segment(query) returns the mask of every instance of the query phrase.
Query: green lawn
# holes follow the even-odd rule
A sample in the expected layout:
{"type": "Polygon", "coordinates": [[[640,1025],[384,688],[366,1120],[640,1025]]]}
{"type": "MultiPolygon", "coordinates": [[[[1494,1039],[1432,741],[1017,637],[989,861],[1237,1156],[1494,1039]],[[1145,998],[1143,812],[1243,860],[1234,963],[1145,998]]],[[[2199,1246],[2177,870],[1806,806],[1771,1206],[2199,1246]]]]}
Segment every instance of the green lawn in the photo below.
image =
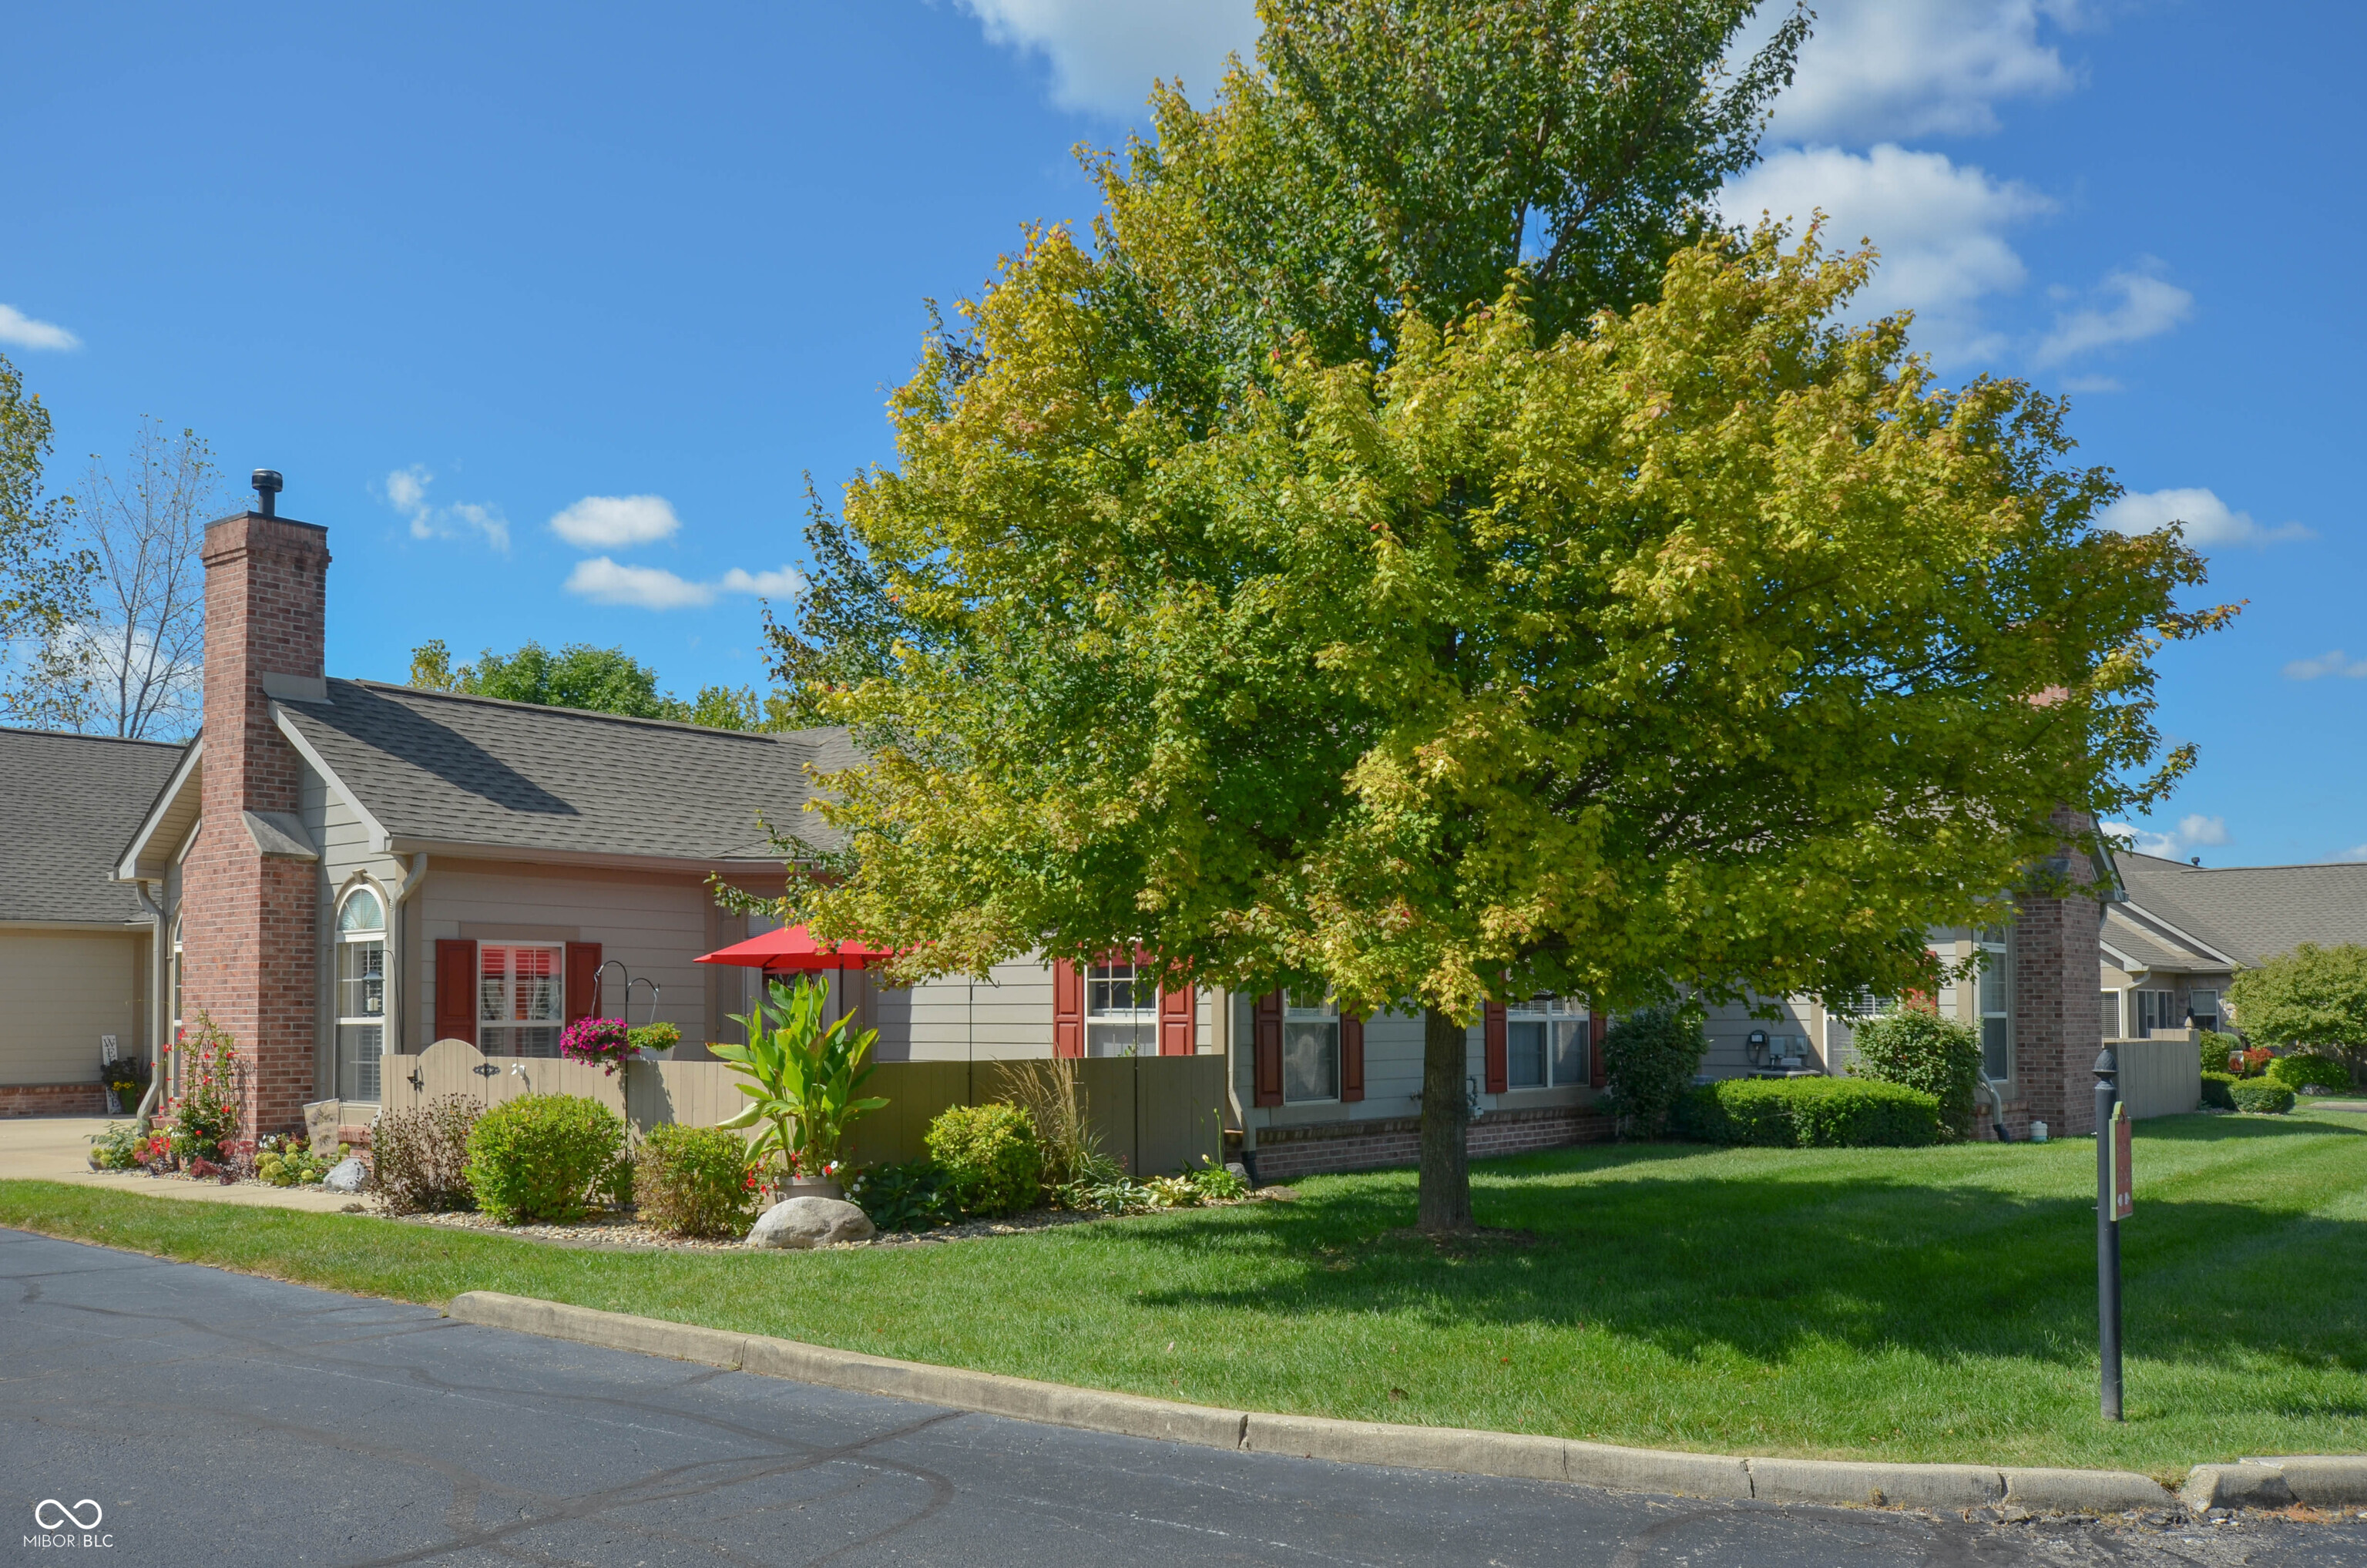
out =
{"type": "Polygon", "coordinates": [[[2109,1427],[2095,1417],[2092,1143],[1809,1153],[1640,1146],[1557,1152],[1478,1166],[1473,1180],[1480,1223],[1528,1233],[1444,1254],[1413,1236],[1410,1172],[1308,1179],[1299,1202],[1181,1212],[952,1245],[806,1255],[607,1254],[348,1217],[170,1201],[54,1184],[0,1182],[0,1223],[364,1293],[429,1302],[485,1288],[864,1350],[1236,1407],[1537,1432],[1684,1449],[1814,1456],[2115,1466],[2174,1477],[2191,1463],[2251,1453],[2367,1452],[2367,1118],[2309,1110],[2286,1118],[2178,1118],[2140,1124],[2136,1216],[2124,1226],[2128,1422],[2109,1427]]]}

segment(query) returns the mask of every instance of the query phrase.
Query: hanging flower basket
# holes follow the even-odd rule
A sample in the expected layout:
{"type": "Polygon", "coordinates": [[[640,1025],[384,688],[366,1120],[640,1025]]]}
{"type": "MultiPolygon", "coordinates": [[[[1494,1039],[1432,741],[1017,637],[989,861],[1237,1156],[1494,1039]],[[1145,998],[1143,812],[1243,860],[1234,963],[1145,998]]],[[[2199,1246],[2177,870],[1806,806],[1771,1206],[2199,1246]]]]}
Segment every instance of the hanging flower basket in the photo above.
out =
{"type": "Polygon", "coordinates": [[[562,1058],[600,1065],[606,1074],[613,1076],[633,1051],[627,1024],[622,1019],[587,1017],[567,1026],[561,1036],[560,1048],[562,1058]]]}

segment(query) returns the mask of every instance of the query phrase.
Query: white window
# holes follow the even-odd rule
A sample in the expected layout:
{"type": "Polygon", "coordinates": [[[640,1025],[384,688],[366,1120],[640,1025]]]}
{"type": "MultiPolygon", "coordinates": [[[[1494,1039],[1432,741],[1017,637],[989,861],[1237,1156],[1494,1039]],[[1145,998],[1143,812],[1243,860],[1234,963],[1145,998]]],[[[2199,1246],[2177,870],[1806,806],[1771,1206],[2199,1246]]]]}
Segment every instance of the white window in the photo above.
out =
{"type": "Polygon", "coordinates": [[[1157,1054],[1156,991],[1148,980],[1138,982],[1135,964],[1094,965],[1088,970],[1085,989],[1086,1054],[1097,1057],[1145,1056],[1157,1054]]]}
{"type": "Polygon", "coordinates": [[[2202,1029],[2215,1032],[2220,1028],[2219,993],[2215,990],[2196,989],[2190,992],[2188,1011],[2195,1025],[2202,1029]]]}
{"type": "Polygon", "coordinates": [[[1294,995],[1286,997],[1283,1028],[1284,1099],[1287,1103],[1333,1101],[1340,1098],[1340,1020],[1336,1008],[1328,998],[1309,998],[1294,995]]]}
{"type": "Polygon", "coordinates": [[[480,944],[479,1049],[488,1055],[557,1057],[563,1021],[563,949],[557,944],[480,944]]]}
{"type": "Polygon", "coordinates": [[[378,1101],[385,1016],[386,921],[383,903],[376,892],[362,887],[348,894],[338,913],[335,971],[335,1092],[340,1098],[368,1102],[378,1101]]]}
{"type": "Polygon", "coordinates": [[[1584,1003],[1562,997],[1538,996],[1509,1006],[1506,1018],[1507,1081],[1509,1088],[1584,1085],[1589,1083],[1591,1069],[1588,1008],[1584,1003]]]}
{"type": "Polygon", "coordinates": [[[2182,1016],[2176,1016],[2174,993],[2169,990],[2146,989],[2132,993],[2136,1008],[2137,1019],[2134,1038],[2146,1039],[2156,1029],[2175,1029],[2183,1028],[2182,1016]]]}
{"type": "Polygon", "coordinates": [[[1976,992],[1985,1076],[2001,1084],[2011,1079],[2013,1069],[2013,1044],[2009,939],[2005,928],[1987,928],[1978,933],[1977,940],[1982,962],[1976,992]]]}

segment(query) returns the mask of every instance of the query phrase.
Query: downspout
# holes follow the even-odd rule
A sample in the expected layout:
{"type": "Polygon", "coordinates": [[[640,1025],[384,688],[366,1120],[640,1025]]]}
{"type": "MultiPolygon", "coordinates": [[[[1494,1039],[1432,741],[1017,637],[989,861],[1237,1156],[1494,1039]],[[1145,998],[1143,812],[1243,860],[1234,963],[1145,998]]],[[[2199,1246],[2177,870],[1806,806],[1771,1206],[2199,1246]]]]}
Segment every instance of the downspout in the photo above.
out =
{"type": "Polygon", "coordinates": [[[165,966],[172,960],[164,940],[166,929],[164,911],[149,894],[147,881],[134,881],[135,893],[147,911],[152,931],[150,986],[150,1051],[151,1080],[134,1114],[134,1128],[144,1132],[162,1092],[165,1075],[164,1051],[161,1049],[163,1033],[170,1026],[165,1015],[165,966]]]}

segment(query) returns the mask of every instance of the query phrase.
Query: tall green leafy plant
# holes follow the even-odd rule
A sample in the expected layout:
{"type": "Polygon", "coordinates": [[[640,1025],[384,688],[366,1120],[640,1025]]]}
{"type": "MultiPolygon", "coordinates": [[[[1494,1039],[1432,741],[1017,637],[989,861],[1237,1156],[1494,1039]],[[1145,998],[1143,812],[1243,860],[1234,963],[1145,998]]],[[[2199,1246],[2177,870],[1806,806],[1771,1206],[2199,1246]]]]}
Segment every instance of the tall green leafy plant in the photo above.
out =
{"type": "Polygon", "coordinates": [[[827,986],[803,977],[793,986],[777,980],[770,982],[768,997],[752,1013],[732,1017],[745,1028],[747,1045],[712,1044],[711,1052],[745,1077],[737,1086],[750,1103],[719,1126],[734,1130],[764,1125],[751,1151],[756,1164],[776,1156],[790,1170],[816,1179],[828,1176],[838,1164],[847,1126],[855,1119],[889,1103],[883,1096],[857,1097],[875,1067],[867,1061],[878,1031],[853,1032],[851,1015],[824,1024],[827,986]]]}

